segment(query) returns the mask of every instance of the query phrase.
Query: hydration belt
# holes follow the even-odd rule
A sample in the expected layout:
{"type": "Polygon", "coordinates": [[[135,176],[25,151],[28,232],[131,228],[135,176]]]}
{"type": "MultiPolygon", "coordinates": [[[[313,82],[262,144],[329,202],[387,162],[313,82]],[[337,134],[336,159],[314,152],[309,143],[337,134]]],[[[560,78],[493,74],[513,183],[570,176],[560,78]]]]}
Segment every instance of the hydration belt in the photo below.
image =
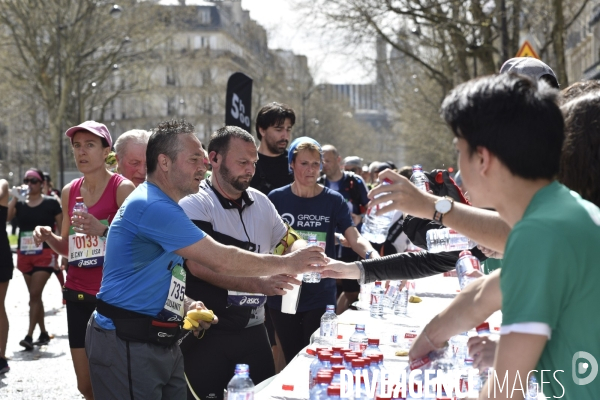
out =
{"type": "Polygon", "coordinates": [[[176,322],[162,321],[146,315],[116,307],[98,299],[97,302],[97,312],[113,321],[116,329],[116,335],[123,340],[148,343],[156,344],[162,346],[170,346],[176,343],[177,339],[179,338],[181,322],[176,322]]]}

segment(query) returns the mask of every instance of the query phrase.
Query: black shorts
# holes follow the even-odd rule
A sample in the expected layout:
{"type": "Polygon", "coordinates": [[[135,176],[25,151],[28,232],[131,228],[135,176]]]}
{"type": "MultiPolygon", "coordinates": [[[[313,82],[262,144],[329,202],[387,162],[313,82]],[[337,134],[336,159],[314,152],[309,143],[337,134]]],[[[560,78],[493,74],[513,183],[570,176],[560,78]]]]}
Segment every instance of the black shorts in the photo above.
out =
{"type": "Polygon", "coordinates": [[[71,301],[67,300],[66,303],[68,328],[69,344],[70,348],[85,348],[85,340],[87,325],[93,312],[96,307],[96,303],[83,301],[79,302],[71,301]]]}
{"type": "Polygon", "coordinates": [[[25,274],[30,276],[34,274],[36,272],[42,271],[48,273],[48,274],[52,274],[55,270],[53,268],[43,267],[32,267],[32,269],[26,272],[23,272],[24,276],[25,274]]]}

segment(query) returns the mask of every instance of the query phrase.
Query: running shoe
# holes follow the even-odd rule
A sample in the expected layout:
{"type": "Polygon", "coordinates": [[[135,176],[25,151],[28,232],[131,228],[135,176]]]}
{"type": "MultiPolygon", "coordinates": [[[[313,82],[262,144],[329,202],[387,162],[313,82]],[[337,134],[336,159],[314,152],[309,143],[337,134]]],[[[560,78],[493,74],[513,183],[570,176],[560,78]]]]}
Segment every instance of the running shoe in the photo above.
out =
{"type": "Polygon", "coordinates": [[[48,344],[51,338],[50,337],[47,332],[41,332],[39,337],[38,340],[33,343],[33,345],[37,345],[40,346],[48,344]]]}
{"type": "Polygon", "coordinates": [[[20,345],[24,347],[25,347],[26,350],[33,350],[34,346],[33,345],[33,339],[31,336],[27,335],[24,339],[20,341],[20,345]]]}

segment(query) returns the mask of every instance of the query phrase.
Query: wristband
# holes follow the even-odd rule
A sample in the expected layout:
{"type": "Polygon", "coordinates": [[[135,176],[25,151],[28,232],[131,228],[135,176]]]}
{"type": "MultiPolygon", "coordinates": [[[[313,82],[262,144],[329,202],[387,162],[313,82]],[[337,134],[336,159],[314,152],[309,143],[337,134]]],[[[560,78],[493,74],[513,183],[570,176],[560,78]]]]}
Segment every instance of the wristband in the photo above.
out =
{"type": "Polygon", "coordinates": [[[371,250],[367,251],[365,255],[365,259],[369,259],[370,255],[372,254],[374,250],[371,250]]]}
{"type": "Polygon", "coordinates": [[[109,230],[108,226],[104,231],[102,235],[100,236],[106,238],[109,230]]]}

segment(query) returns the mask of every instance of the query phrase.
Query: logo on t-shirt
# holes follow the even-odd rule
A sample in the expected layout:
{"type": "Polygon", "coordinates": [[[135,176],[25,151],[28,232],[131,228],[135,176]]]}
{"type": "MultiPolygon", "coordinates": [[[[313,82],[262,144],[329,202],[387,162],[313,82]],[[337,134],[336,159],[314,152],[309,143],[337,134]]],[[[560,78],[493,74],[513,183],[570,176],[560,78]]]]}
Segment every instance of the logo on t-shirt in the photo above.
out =
{"type": "Polygon", "coordinates": [[[319,227],[330,222],[330,216],[323,215],[305,214],[301,214],[297,216],[297,222],[294,217],[294,216],[288,213],[281,214],[281,218],[291,226],[298,228],[312,228],[319,227]],[[297,223],[294,225],[295,221],[297,223]]]}
{"type": "Polygon", "coordinates": [[[575,384],[580,385],[586,385],[592,382],[596,377],[598,373],[598,365],[597,361],[595,357],[589,353],[584,351],[579,351],[574,354],[572,361],[572,376],[575,384]],[[587,360],[583,363],[582,359],[587,360]],[[580,377],[586,375],[587,373],[587,377],[580,377]],[[590,365],[592,369],[589,369],[590,365]],[[588,375],[588,369],[590,371],[588,375]]]}

